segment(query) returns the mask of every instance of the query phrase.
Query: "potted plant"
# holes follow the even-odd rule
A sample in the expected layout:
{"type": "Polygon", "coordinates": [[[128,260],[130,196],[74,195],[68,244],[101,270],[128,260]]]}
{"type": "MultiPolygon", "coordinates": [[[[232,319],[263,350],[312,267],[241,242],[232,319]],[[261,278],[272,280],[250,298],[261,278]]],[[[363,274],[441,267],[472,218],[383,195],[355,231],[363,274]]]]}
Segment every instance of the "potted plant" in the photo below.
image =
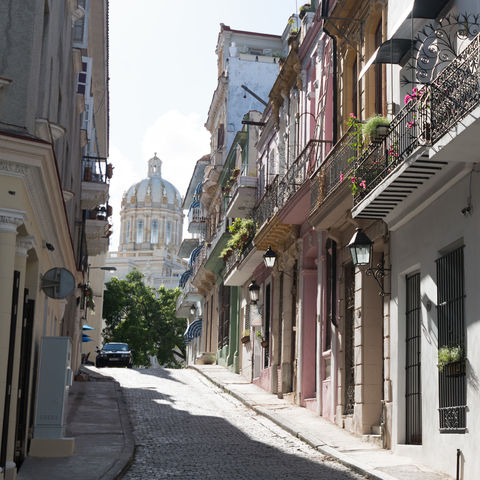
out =
{"type": "Polygon", "coordinates": [[[460,345],[450,346],[445,345],[438,349],[438,369],[442,372],[445,368],[447,375],[456,375],[464,373],[464,353],[463,349],[460,345]]]}
{"type": "Polygon", "coordinates": [[[366,121],[362,128],[363,136],[368,139],[373,143],[380,143],[387,134],[390,122],[387,118],[380,115],[377,115],[372,117],[366,121]]]}
{"type": "Polygon", "coordinates": [[[246,343],[250,342],[250,331],[249,329],[245,329],[243,333],[241,339],[240,339],[242,344],[246,344],[246,343]]]}
{"type": "Polygon", "coordinates": [[[260,340],[261,345],[264,349],[265,348],[267,347],[269,343],[267,339],[264,336],[260,330],[259,329],[256,333],[256,335],[260,340]]]}
{"type": "Polygon", "coordinates": [[[299,10],[299,15],[300,19],[304,19],[303,18],[306,14],[308,12],[314,11],[311,5],[312,4],[305,4],[301,6],[299,10]]]}
{"type": "Polygon", "coordinates": [[[232,177],[235,178],[240,174],[240,169],[238,168],[234,168],[232,172],[232,177]]]}
{"type": "Polygon", "coordinates": [[[226,262],[231,255],[232,255],[233,251],[232,247],[231,247],[227,245],[221,252],[220,254],[220,258],[221,258],[226,262]]]}

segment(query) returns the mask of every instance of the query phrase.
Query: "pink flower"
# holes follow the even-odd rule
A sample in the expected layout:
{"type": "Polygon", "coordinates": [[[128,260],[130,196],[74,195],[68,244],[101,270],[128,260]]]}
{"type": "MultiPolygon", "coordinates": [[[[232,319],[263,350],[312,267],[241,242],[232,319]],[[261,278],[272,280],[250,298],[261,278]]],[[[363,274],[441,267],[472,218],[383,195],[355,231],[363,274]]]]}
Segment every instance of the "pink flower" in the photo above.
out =
{"type": "Polygon", "coordinates": [[[351,183],[354,184],[355,184],[356,180],[356,177],[352,177],[351,179],[351,183]]]}
{"type": "Polygon", "coordinates": [[[340,175],[340,182],[343,182],[344,178],[344,176],[342,172],[340,175]]]}
{"type": "Polygon", "coordinates": [[[356,117],[354,113],[350,113],[349,116],[351,118],[355,119],[356,117]]]}
{"type": "Polygon", "coordinates": [[[411,121],[407,122],[407,127],[410,128],[410,129],[414,127],[415,123],[414,121],[411,121]]]}
{"type": "Polygon", "coordinates": [[[366,184],[365,180],[362,180],[359,185],[364,189],[366,189],[366,184]]]}
{"type": "Polygon", "coordinates": [[[412,100],[412,98],[408,93],[404,98],[404,104],[410,103],[408,102],[412,100]]]}

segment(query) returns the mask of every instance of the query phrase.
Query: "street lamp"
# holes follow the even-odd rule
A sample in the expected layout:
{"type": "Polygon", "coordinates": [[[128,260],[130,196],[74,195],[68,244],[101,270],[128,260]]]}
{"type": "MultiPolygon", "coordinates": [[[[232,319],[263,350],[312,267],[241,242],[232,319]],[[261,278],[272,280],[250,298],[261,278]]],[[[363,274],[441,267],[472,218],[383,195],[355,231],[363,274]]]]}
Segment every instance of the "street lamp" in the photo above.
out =
{"type": "Polygon", "coordinates": [[[373,248],[373,243],[365,233],[359,228],[357,228],[355,233],[347,246],[348,246],[352,257],[353,265],[357,267],[369,265],[365,272],[367,276],[373,276],[380,288],[380,296],[390,295],[384,291],[383,283],[379,280],[384,278],[385,272],[390,270],[384,268],[383,257],[381,262],[374,268],[371,263],[373,258],[372,252],[373,248]]]}
{"type": "Polygon", "coordinates": [[[273,267],[278,256],[272,249],[269,245],[268,248],[264,254],[263,257],[265,265],[268,268],[273,268],[273,267]]]}
{"type": "Polygon", "coordinates": [[[372,255],[372,249],[373,243],[365,233],[359,228],[357,228],[355,233],[350,241],[348,245],[352,258],[354,266],[364,266],[370,264],[371,259],[372,255]]]}
{"type": "Polygon", "coordinates": [[[256,284],[255,280],[252,280],[248,287],[249,294],[250,298],[252,304],[256,304],[258,302],[259,298],[259,294],[260,286],[256,284]]]}

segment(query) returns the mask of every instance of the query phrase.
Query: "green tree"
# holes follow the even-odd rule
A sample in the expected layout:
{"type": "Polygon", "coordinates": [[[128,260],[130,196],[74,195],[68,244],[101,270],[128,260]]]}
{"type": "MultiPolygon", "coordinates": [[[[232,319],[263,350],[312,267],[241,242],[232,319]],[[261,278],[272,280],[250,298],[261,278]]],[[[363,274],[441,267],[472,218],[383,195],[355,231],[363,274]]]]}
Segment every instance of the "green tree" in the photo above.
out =
{"type": "Polygon", "coordinates": [[[143,281],[143,276],[137,269],[128,274],[124,281],[114,277],[111,281],[106,283],[106,289],[104,293],[103,314],[106,325],[103,331],[104,342],[126,342],[133,350],[134,365],[150,365],[149,356],[157,356],[159,363],[168,367],[179,367],[181,364],[178,358],[185,360],[185,346],[183,336],[187,323],[185,319],[179,319],[175,317],[176,301],[180,293],[179,289],[172,290],[162,287],[157,290],[146,285],[143,281]]]}

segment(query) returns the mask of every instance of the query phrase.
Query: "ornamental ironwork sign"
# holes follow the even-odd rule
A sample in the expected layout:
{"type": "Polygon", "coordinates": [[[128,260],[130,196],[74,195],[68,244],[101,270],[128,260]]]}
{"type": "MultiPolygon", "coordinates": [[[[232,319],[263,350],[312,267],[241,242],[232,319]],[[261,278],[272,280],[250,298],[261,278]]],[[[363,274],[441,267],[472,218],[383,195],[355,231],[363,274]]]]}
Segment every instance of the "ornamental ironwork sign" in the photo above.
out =
{"type": "Polygon", "coordinates": [[[427,25],[412,38],[412,52],[405,68],[407,73],[401,76],[401,82],[402,86],[413,84],[430,84],[444,68],[448,66],[470,43],[480,31],[480,14],[451,14],[427,25]]]}

